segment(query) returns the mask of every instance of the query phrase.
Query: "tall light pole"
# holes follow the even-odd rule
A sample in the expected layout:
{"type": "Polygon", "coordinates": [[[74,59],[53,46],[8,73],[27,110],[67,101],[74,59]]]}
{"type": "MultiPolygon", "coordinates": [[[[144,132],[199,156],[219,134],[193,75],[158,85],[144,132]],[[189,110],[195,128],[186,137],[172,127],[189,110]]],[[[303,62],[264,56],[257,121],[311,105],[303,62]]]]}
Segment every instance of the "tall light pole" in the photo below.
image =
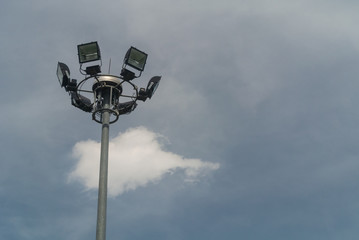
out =
{"type": "Polygon", "coordinates": [[[80,66],[80,72],[86,77],[78,83],[77,80],[70,78],[70,71],[67,65],[58,61],[57,70],[57,76],[61,86],[70,94],[72,105],[86,112],[92,113],[92,119],[102,125],[101,145],[99,179],[98,200],[96,235],[96,240],[106,240],[106,234],[107,193],[108,167],[109,135],[109,125],[117,121],[120,115],[128,114],[136,108],[137,104],[137,100],[146,101],[147,98],[151,98],[158,87],[161,77],[159,76],[152,77],[148,83],[146,88],[138,88],[131,80],[140,77],[145,66],[147,58],[147,54],[133,47],[128,50],[125,56],[120,76],[105,74],[101,74],[101,56],[100,48],[97,42],[84,43],[78,46],[78,54],[80,66]],[[91,80],[92,87],[86,90],[86,83],[91,80]],[[95,61],[100,62],[100,65],[87,65],[95,61]],[[84,94],[91,95],[87,98],[84,94]],[[85,69],[84,64],[88,66],[85,69]],[[128,99],[123,102],[122,99],[128,99]]]}

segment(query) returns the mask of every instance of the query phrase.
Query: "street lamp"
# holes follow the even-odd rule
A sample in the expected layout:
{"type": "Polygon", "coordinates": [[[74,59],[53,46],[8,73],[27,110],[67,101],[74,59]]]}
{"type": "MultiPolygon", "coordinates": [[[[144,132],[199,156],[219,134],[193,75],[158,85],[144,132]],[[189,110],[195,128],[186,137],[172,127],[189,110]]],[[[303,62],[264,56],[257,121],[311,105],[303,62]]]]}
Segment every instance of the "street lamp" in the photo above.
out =
{"type": "Polygon", "coordinates": [[[126,53],[120,76],[105,74],[101,74],[101,69],[100,65],[87,66],[86,69],[82,69],[82,65],[95,61],[101,61],[101,55],[99,46],[97,41],[78,45],[78,55],[80,66],[80,73],[84,75],[84,79],[78,82],[74,79],[70,79],[70,71],[67,65],[61,62],[58,62],[56,73],[61,86],[70,94],[72,105],[86,112],[92,113],[92,119],[102,125],[100,164],[98,199],[97,225],[96,230],[96,240],[106,240],[106,234],[107,190],[108,167],[109,125],[117,121],[120,115],[131,113],[137,106],[137,100],[146,101],[147,97],[151,99],[160,82],[161,76],[152,77],[148,83],[147,88],[138,88],[131,80],[140,77],[144,69],[148,55],[132,46],[126,53]],[[91,80],[92,86],[90,89],[85,89],[86,83],[91,80]],[[137,75],[131,70],[135,70],[139,73],[137,75]],[[87,97],[83,94],[92,95],[87,97]],[[132,90],[132,94],[127,93],[132,90]]]}

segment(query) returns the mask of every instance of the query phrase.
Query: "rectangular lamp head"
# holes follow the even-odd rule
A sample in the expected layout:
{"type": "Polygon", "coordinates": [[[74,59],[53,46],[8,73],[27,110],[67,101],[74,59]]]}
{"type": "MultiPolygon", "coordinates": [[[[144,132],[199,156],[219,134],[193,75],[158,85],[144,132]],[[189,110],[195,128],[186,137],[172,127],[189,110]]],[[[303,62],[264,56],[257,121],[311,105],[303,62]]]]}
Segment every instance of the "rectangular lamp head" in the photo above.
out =
{"type": "Polygon", "coordinates": [[[77,46],[78,48],[78,52],[79,62],[80,64],[93,61],[101,60],[101,55],[99,46],[97,42],[92,42],[83,44],[77,46]]]}
{"type": "Polygon", "coordinates": [[[70,78],[70,71],[67,65],[61,62],[58,62],[57,69],[57,75],[59,82],[61,86],[62,87],[66,86],[69,82],[70,78]]]}
{"type": "Polygon", "coordinates": [[[125,64],[130,66],[142,72],[144,69],[148,55],[145,53],[133,47],[131,47],[127,52],[124,61],[125,64]]]}

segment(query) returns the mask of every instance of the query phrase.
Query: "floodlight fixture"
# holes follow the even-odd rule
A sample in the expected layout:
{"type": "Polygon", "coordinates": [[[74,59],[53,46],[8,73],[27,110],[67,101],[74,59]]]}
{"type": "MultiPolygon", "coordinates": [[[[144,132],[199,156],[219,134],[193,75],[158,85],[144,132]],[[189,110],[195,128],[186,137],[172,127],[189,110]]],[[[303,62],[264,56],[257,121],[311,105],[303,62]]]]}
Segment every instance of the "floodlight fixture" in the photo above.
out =
{"type": "Polygon", "coordinates": [[[151,98],[159,85],[161,78],[161,76],[155,76],[151,78],[147,86],[146,92],[148,97],[148,98],[152,99],[151,98]]]}
{"type": "Polygon", "coordinates": [[[101,60],[101,55],[99,46],[97,42],[92,42],[88,43],[77,45],[78,51],[79,62],[80,64],[93,61],[101,60]]]}
{"type": "Polygon", "coordinates": [[[127,52],[124,59],[124,64],[127,65],[128,65],[137,70],[142,72],[144,70],[148,54],[144,53],[146,52],[141,51],[136,48],[131,46],[129,50],[127,52]]]}
{"type": "Polygon", "coordinates": [[[71,101],[72,105],[86,112],[92,112],[93,109],[92,104],[90,99],[75,92],[70,92],[71,97],[71,101]]]}
{"type": "Polygon", "coordinates": [[[117,110],[118,110],[120,115],[124,114],[128,114],[134,110],[137,106],[137,103],[133,101],[127,101],[129,102],[119,103],[117,106],[117,110]]]}
{"type": "Polygon", "coordinates": [[[58,62],[57,69],[57,76],[61,87],[65,87],[70,81],[70,71],[67,65],[61,62],[58,62]]]}

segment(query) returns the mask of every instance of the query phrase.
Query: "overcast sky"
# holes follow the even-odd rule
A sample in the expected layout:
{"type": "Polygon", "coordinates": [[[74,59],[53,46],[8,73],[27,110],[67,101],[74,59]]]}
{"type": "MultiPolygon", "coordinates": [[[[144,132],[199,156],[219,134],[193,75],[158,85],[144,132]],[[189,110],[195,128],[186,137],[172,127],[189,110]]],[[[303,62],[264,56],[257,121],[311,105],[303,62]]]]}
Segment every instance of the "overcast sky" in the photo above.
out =
{"type": "Polygon", "coordinates": [[[56,75],[57,61],[65,62],[70,68],[72,78],[80,79],[76,45],[98,40],[102,53],[103,69],[107,69],[111,58],[111,74],[120,74],[124,54],[131,45],[149,54],[145,71],[141,78],[135,80],[137,85],[144,87],[152,76],[162,75],[161,83],[152,100],[141,102],[133,113],[119,117],[119,121],[110,126],[110,155],[107,239],[189,240],[210,239],[283,240],[356,239],[359,234],[359,108],[359,59],[359,2],[347,0],[222,0],[150,0],[66,0],[60,1],[38,0],[2,0],[0,6],[0,71],[2,75],[0,92],[0,239],[9,240],[80,240],[95,239],[97,203],[97,187],[101,125],[91,120],[91,115],[71,106],[69,96],[59,85],[56,75]]]}

